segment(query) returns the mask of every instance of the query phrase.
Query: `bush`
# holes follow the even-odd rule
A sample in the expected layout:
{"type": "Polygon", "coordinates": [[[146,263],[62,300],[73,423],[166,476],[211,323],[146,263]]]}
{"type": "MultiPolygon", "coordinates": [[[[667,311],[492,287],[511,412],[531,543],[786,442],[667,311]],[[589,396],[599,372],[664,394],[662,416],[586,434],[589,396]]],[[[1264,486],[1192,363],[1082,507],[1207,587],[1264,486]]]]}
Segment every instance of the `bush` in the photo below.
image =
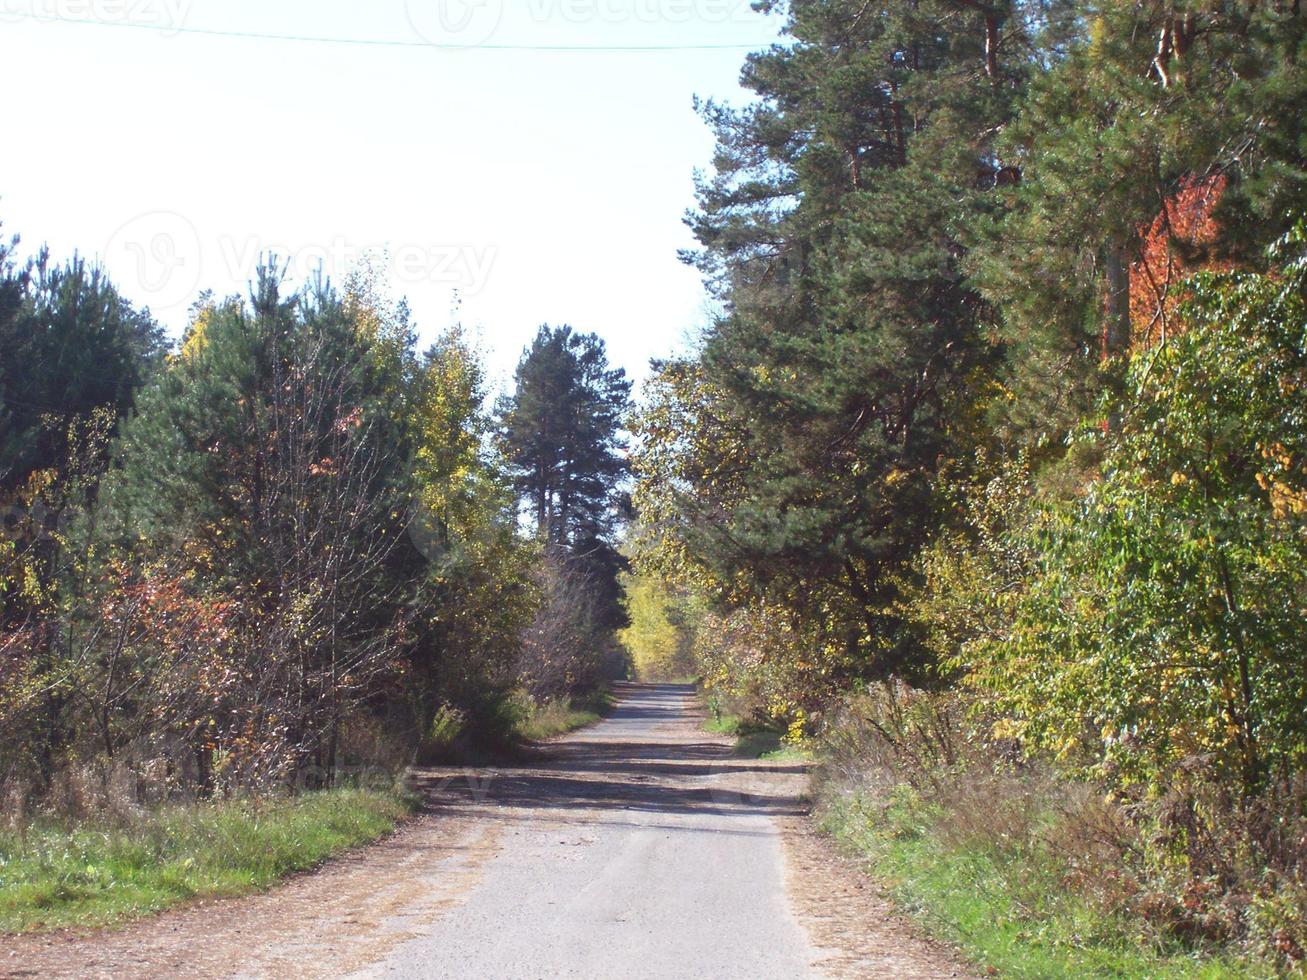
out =
{"type": "MultiPolygon", "coordinates": [[[[1070,505],[1052,505],[1027,541],[1041,556],[1009,635],[978,644],[978,683],[989,691],[1019,737],[1125,786],[1158,796],[1180,783],[1215,782],[1248,800],[1291,778],[1307,764],[1307,606],[1307,261],[1295,259],[1278,275],[1207,276],[1195,281],[1186,332],[1159,349],[1137,353],[1128,372],[1126,400],[1106,413],[1121,418],[1117,429],[1084,437],[1104,444],[1103,478],[1070,505]]],[[[1301,230],[1296,247],[1307,246],[1307,230],[1301,230]]]]}
{"type": "Polygon", "coordinates": [[[1114,795],[1106,784],[1067,777],[1051,759],[1027,757],[1014,740],[995,738],[986,709],[956,692],[925,692],[887,683],[843,702],[820,735],[816,790],[825,824],[870,854],[879,871],[898,881],[903,897],[925,906],[979,956],[1015,972],[1095,972],[1104,961],[1128,962],[1121,975],[1186,973],[1193,953],[1212,958],[1213,970],[1260,971],[1259,963],[1288,967],[1302,961],[1307,922],[1302,857],[1307,834],[1302,784],[1283,795],[1265,793],[1251,806],[1220,798],[1213,786],[1187,786],[1160,798],[1133,800],[1114,795]],[[973,933],[963,921],[976,914],[973,933]],[[979,897],[964,897],[976,885],[979,897]]]}

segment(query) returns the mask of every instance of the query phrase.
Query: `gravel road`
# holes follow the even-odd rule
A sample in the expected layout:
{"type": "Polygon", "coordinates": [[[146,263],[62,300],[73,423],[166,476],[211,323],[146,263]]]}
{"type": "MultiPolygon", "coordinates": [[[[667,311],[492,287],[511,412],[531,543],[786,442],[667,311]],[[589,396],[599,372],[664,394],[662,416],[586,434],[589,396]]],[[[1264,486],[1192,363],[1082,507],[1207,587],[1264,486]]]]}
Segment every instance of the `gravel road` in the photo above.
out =
{"type": "Polygon", "coordinates": [[[774,816],[799,814],[802,768],[764,765],[731,758],[720,741],[707,739],[691,722],[693,689],[673,686],[632,687],[611,717],[589,731],[551,746],[543,760],[531,769],[503,771],[489,786],[485,816],[502,824],[500,850],[476,891],[422,936],[403,944],[361,975],[403,978],[446,976],[519,977],[684,977],[687,972],[712,977],[793,978],[813,975],[810,965],[820,957],[786,899],[782,845],[774,816]]]}
{"type": "Polygon", "coordinates": [[[866,876],[809,830],[803,795],[807,780],[802,767],[737,758],[728,739],[705,734],[692,687],[674,685],[622,685],[619,708],[597,726],[541,747],[512,766],[486,769],[432,769],[418,774],[428,811],[391,837],[259,896],[202,902],[114,931],[0,938],[0,977],[66,977],[657,978],[952,977],[964,972],[949,952],[916,937],[866,876]]]}

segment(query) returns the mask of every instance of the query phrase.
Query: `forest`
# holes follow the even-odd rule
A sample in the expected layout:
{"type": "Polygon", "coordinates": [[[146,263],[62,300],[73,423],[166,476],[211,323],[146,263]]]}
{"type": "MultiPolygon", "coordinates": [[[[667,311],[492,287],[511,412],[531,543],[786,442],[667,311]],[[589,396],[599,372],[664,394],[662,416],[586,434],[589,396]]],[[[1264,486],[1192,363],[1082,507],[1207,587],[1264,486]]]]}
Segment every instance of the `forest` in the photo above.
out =
{"type": "Polygon", "coordinates": [[[785,4],[787,42],[747,58],[742,79],[757,98],[747,105],[701,104],[717,148],[688,219],[700,246],[688,254],[718,297],[721,313],[689,354],[660,363],[636,417],[631,647],[641,670],[700,675],[719,712],[775,724],[797,742],[816,739],[828,823],[903,873],[906,837],[992,868],[984,879],[1016,907],[1067,904],[1101,913],[1151,944],[1191,949],[1241,943],[1290,966],[1304,957],[1307,872],[1307,248],[1307,24],[1298,3],[1046,2],[818,0],[785,4]]]}
{"type": "Polygon", "coordinates": [[[623,417],[631,388],[596,336],[544,326],[522,358],[514,394],[489,407],[479,354],[458,326],[419,355],[407,308],[366,265],[338,291],[323,280],[289,292],[276,265],[263,266],[248,298],[200,296],[182,343],[172,350],[147,313],[131,308],[102,273],[76,258],[60,267],[43,255],[30,264],[5,263],[3,286],[0,463],[5,499],[0,763],[11,808],[42,804],[77,813],[105,806],[125,782],[128,801],[331,786],[341,770],[390,770],[458,744],[496,745],[534,715],[623,672],[616,642],[618,556],[612,544],[623,417]]]}
{"type": "Polygon", "coordinates": [[[1021,976],[1024,967],[1005,939],[1046,920],[1050,948],[1079,949],[1113,936],[1161,954],[1299,969],[1307,954],[1307,21],[1298,0],[757,0],[756,9],[785,17],[782,39],[743,62],[747,104],[698,103],[717,145],[686,220],[698,245],[682,256],[703,275],[716,314],[686,351],[656,362],[638,398],[597,335],[544,325],[521,357],[511,393],[493,400],[477,343],[457,325],[422,352],[408,307],[366,262],[345,282],[289,285],[272,255],[245,296],[198,295],[178,343],[84,258],[18,260],[16,240],[0,252],[0,774],[6,813],[76,816],[185,799],[273,797],[508,746],[547,716],[569,714],[612,678],[697,679],[710,711],[742,729],[770,730],[813,759],[819,820],[920,902],[963,917],[930,876],[941,868],[983,882],[987,935],[964,946],[1021,976]]]}

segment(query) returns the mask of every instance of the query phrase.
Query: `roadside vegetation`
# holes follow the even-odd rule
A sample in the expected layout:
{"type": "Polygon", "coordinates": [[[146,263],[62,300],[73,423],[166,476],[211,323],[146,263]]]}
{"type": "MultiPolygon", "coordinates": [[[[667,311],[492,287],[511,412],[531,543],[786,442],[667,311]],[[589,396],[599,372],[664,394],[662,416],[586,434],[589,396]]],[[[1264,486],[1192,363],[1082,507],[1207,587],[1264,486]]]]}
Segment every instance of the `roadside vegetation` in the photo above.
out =
{"type": "Polygon", "coordinates": [[[1307,113],[1307,20],[1297,0],[1193,5],[1166,0],[760,0],[785,20],[783,42],[748,57],[741,76],[752,104],[699,106],[718,144],[689,221],[716,314],[689,351],[654,366],[639,407],[598,336],[544,325],[520,359],[513,390],[492,406],[478,352],[457,326],[421,353],[406,306],[365,264],[345,283],[289,283],[271,256],[245,296],[197,295],[189,328],[175,345],[86,261],[0,257],[0,781],[6,824],[0,889],[16,927],[115,916],[119,881],[125,910],[272,878],[387,828],[397,799],[328,789],[355,766],[396,774],[413,761],[550,736],[598,715],[590,694],[631,667],[643,678],[700,677],[718,728],[757,754],[813,747],[823,819],[939,931],[962,942],[981,965],[1017,975],[1258,975],[1307,969],[1307,113]],[[84,802],[102,797],[138,815],[121,828],[84,802]]]}
{"type": "Polygon", "coordinates": [[[0,247],[0,565],[0,928],[105,921],[190,897],[260,886],[391,828],[403,804],[388,794],[334,789],[362,770],[395,785],[404,770],[454,743],[472,753],[566,730],[597,715],[601,684],[627,672],[614,632],[626,624],[617,585],[624,563],[614,544],[624,466],[620,425],[631,387],[596,336],[544,325],[521,357],[513,390],[491,405],[478,353],[458,326],[420,353],[406,307],[366,262],[339,288],[319,279],[293,288],[271,256],[244,297],[197,296],[189,328],[175,345],[87,262],[18,261],[0,247]]]}
{"type": "Polygon", "coordinates": [[[721,713],[721,707],[714,701],[709,701],[710,713],[703,723],[704,730],[711,733],[735,737],[734,753],[745,758],[753,758],[771,761],[808,761],[812,758],[809,745],[797,730],[786,730],[774,720],[760,718],[756,715],[747,717],[721,713]]]}
{"type": "MultiPolygon", "coordinates": [[[[847,702],[822,736],[814,792],[817,822],[889,886],[899,905],[944,938],[956,943],[976,963],[1013,977],[1268,977],[1278,974],[1275,958],[1260,951],[1274,948],[1293,906],[1231,898],[1214,877],[1194,882],[1185,865],[1169,857],[1174,843],[1093,783],[1068,777],[1049,761],[1013,760],[1011,744],[995,742],[957,696],[887,688],[847,702]]],[[[1265,856],[1243,850],[1251,828],[1229,825],[1204,842],[1231,881],[1251,890],[1266,877],[1265,856]]]]}
{"type": "Polygon", "coordinates": [[[752,103],[700,107],[719,144],[690,222],[701,247],[690,255],[722,306],[691,352],[658,365],[638,412],[627,646],[638,669],[698,674],[721,725],[756,726],[814,746],[823,819],[941,933],[961,940],[981,966],[1020,976],[1248,975],[1301,971],[1307,955],[1307,173],[1307,21],[1295,4],[1188,6],[1157,2],[914,4],[798,0],[784,5],[786,43],[749,56],[741,75],[752,103]]]}
{"type": "Polygon", "coordinates": [[[282,797],[171,804],[157,808],[71,820],[42,816],[0,834],[0,932],[108,925],[195,899],[235,896],[265,889],[290,873],[310,869],[349,848],[372,841],[394,829],[412,810],[413,800],[396,790],[352,788],[327,790],[282,797]]]}
{"type": "Polygon", "coordinates": [[[617,700],[610,687],[602,686],[590,693],[565,699],[549,701],[533,707],[516,727],[516,736],[528,742],[544,741],[597,723],[609,714],[615,706],[617,700]]]}

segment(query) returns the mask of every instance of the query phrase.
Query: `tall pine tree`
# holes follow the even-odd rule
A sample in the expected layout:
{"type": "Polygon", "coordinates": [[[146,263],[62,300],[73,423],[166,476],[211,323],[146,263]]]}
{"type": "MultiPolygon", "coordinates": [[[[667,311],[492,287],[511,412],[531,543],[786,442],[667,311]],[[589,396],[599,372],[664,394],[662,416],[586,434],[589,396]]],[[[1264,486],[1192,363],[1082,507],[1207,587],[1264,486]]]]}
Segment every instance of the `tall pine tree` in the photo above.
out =
{"type": "Polygon", "coordinates": [[[501,405],[503,445],[517,491],[527,506],[541,536],[551,543],[571,547],[608,537],[617,516],[617,487],[626,470],[621,430],[622,420],[629,407],[631,385],[622,368],[609,368],[604,342],[596,334],[576,334],[569,326],[556,327],[542,326],[517,367],[515,393],[501,405]]]}
{"type": "Polygon", "coordinates": [[[983,436],[974,422],[998,353],[988,334],[991,313],[967,281],[961,265],[969,224],[994,204],[994,189],[1012,176],[994,146],[1031,69],[1023,48],[1026,14],[1017,3],[799,1],[786,5],[791,43],[750,57],[742,79],[759,100],[741,111],[709,103],[703,110],[718,139],[714,174],[700,183],[700,209],[690,220],[703,249],[693,256],[727,307],[704,341],[700,361],[719,413],[737,420],[747,442],[733,499],[689,516],[702,554],[723,581],[752,581],[759,601],[778,601],[810,620],[821,617],[857,672],[879,673],[923,666],[893,613],[898,576],[939,518],[934,486],[941,467],[967,459],[983,436]]]}

